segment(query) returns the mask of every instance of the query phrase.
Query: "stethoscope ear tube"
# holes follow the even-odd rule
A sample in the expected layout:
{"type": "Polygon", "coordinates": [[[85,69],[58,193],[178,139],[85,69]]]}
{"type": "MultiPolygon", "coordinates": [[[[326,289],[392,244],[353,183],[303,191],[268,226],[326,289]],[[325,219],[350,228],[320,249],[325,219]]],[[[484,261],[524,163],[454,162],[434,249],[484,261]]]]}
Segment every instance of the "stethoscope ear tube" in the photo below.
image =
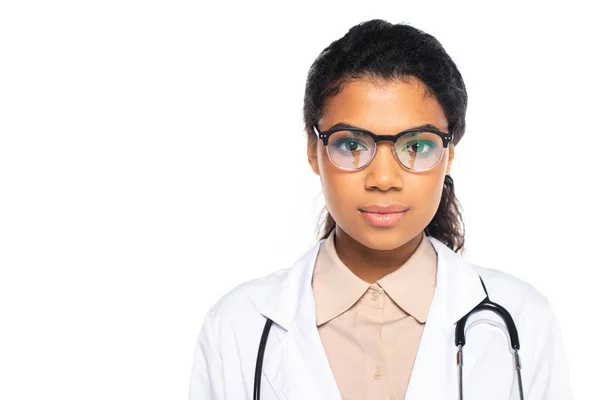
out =
{"type": "Polygon", "coordinates": [[[480,276],[480,280],[486,295],[485,299],[472,310],[457,322],[455,332],[455,345],[463,347],[466,343],[465,330],[466,322],[471,315],[479,311],[488,310],[493,312],[500,316],[504,322],[507,328],[509,334],[511,347],[516,351],[520,350],[520,345],[517,328],[511,315],[505,308],[498,304],[490,301],[485,284],[480,276]]]}
{"type": "Polygon", "coordinates": [[[468,319],[472,314],[486,310],[491,311],[499,315],[505,324],[513,354],[515,369],[517,376],[519,394],[521,400],[524,399],[523,387],[521,373],[521,363],[519,355],[520,344],[517,329],[513,319],[509,312],[502,306],[489,300],[487,290],[483,281],[480,277],[483,288],[487,297],[472,310],[464,316],[456,323],[455,336],[455,344],[458,348],[457,355],[457,359],[459,394],[459,400],[463,400],[463,348],[466,343],[466,331],[465,327],[468,319]]]}
{"type": "Polygon", "coordinates": [[[500,305],[491,301],[487,296],[484,300],[466,315],[457,322],[455,332],[455,346],[462,346],[466,345],[465,326],[468,318],[474,313],[486,310],[494,312],[502,318],[507,328],[510,337],[511,347],[515,350],[520,350],[520,343],[516,326],[513,319],[508,311],[500,305]]]}
{"type": "Polygon", "coordinates": [[[254,382],[254,387],[253,400],[260,400],[260,392],[262,369],[263,361],[264,357],[264,353],[270,329],[273,322],[271,319],[267,318],[260,341],[255,371],[254,382]]]}

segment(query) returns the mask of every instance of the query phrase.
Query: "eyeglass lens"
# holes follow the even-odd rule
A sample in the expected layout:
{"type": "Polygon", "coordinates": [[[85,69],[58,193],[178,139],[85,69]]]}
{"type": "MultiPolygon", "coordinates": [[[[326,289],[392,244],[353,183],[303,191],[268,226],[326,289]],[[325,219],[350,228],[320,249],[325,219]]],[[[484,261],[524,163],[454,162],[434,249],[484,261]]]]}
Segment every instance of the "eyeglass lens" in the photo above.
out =
{"type": "MultiPolygon", "coordinates": [[[[346,130],[334,132],[328,139],[327,151],[332,162],[342,169],[353,170],[362,168],[368,164],[374,156],[376,151],[376,144],[371,136],[361,132],[346,130]]],[[[425,131],[404,134],[397,141],[394,147],[397,158],[406,168],[416,171],[421,171],[433,168],[439,161],[443,154],[443,142],[441,137],[434,133],[425,131]]]]}

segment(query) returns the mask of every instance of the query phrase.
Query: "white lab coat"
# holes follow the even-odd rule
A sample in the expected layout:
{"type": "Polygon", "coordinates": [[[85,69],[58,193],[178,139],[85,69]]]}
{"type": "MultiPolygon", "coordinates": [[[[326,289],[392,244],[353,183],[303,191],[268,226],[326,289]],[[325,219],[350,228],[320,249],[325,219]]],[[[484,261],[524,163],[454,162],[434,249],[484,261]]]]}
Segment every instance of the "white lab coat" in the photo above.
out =
{"type": "MultiPolygon", "coordinates": [[[[267,316],[273,321],[265,351],[261,384],[261,400],[331,400],[342,399],[316,327],[315,306],[311,285],[312,272],[322,239],[312,247],[290,268],[277,270],[269,275],[239,285],[216,302],[205,317],[197,342],[189,390],[189,400],[235,400],[252,399],[257,352],[267,316]]],[[[484,280],[490,299],[506,308],[511,314],[518,329],[521,346],[522,375],[525,400],[568,400],[572,398],[561,336],[551,307],[546,298],[528,284],[508,274],[470,264],[437,239],[427,236],[438,254],[438,269],[435,293],[424,329],[405,398],[409,400],[458,399],[458,378],[454,337],[455,323],[486,297],[479,276],[484,280]]],[[[464,350],[464,398],[468,400],[494,400],[519,399],[512,358],[507,340],[501,330],[489,324],[483,324],[472,328],[467,335],[464,350]]],[[[469,322],[480,319],[499,320],[495,314],[485,311],[470,318],[469,322]]],[[[364,400],[358,393],[356,399],[364,400]]]]}

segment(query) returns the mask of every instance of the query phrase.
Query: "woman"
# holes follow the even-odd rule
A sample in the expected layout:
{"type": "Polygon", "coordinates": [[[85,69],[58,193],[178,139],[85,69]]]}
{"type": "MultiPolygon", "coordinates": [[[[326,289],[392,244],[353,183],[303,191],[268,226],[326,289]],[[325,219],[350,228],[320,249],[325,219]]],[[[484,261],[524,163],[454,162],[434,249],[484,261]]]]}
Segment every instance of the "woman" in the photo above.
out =
{"type": "Polygon", "coordinates": [[[455,147],[464,134],[467,95],[462,76],[437,39],[411,26],[372,20],[353,27],[345,36],[329,45],[311,66],[306,85],[304,109],[308,162],[320,179],[328,213],[321,240],[292,266],[240,285],[217,302],[206,315],[198,340],[190,388],[190,400],[213,399],[294,399],[457,399],[460,391],[467,399],[571,399],[560,333],[549,301],[530,285],[504,273],[469,264],[458,254],[464,243],[461,214],[450,174],[455,147]],[[511,314],[519,339],[504,332],[506,323],[492,310],[468,314],[486,298],[502,306],[511,314]],[[461,318],[468,326],[475,321],[467,341],[460,339],[461,318]],[[507,342],[520,351],[512,354],[507,342]],[[457,355],[457,343],[465,348],[457,355]]]}

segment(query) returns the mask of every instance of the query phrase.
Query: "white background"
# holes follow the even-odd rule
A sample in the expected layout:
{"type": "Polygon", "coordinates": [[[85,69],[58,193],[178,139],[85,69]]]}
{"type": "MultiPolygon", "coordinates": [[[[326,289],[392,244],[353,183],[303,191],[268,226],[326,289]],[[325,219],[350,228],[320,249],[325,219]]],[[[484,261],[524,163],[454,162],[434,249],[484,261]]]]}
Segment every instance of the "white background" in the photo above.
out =
{"type": "Polygon", "coordinates": [[[307,70],[321,50],[356,23],[373,18],[409,23],[437,37],[461,70],[469,93],[466,135],[457,147],[452,175],[465,213],[467,258],[483,266],[504,270],[530,282],[551,300],[562,327],[576,398],[588,399],[597,391],[598,339],[599,160],[600,145],[597,11],[579,1],[530,3],[392,1],[263,3],[258,2],[140,1],[3,1],[0,10],[0,399],[186,399],[196,337],[207,309],[230,289],[247,280],[290,266],[315,240],[316,218],[323,204],[319,180],[306,161],[302,114],[304,87],[307,70]]]}

